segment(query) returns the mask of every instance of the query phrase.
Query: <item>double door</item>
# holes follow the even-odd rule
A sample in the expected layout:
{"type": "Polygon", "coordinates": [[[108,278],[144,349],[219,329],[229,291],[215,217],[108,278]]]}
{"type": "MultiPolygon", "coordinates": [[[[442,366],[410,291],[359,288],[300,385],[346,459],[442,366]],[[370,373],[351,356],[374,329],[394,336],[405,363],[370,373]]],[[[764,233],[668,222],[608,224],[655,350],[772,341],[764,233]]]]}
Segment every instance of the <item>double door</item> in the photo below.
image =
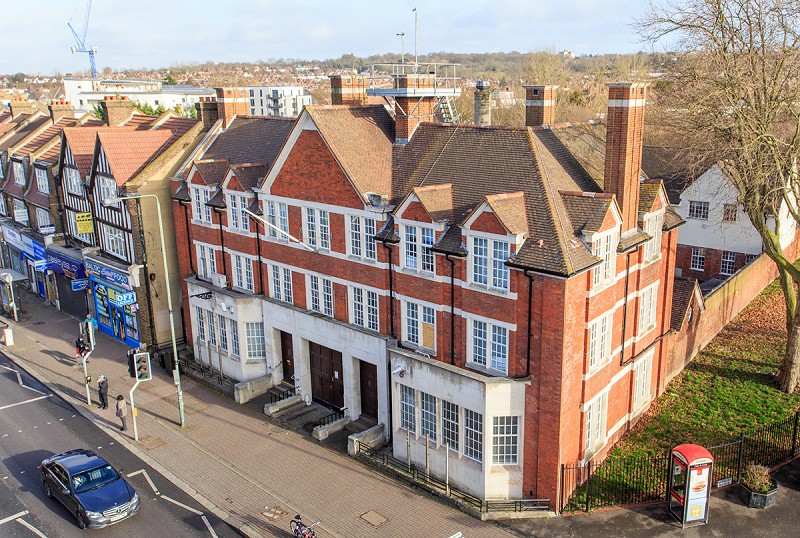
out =
{"type": "Polygon", "coordinates": [[[315,401],[336,408],[342,408],[344,404],[344,391],[342,361],[342,353],[313,342],[309,342],[309,350],[311,366],[312,390],[312,396],[315,401]]]}

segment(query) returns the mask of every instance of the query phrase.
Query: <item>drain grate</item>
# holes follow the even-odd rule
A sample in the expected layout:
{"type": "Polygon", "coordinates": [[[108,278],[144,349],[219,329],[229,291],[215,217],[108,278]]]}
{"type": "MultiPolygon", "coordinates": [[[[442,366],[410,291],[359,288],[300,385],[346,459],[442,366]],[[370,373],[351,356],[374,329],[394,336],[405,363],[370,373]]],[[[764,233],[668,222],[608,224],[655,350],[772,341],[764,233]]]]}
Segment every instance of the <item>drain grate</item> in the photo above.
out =
{"type": "Polygon", "coordinates": [[[387,521],[387,519],[376,512],[371,510],[359,516],[368,523],[374,527],[377,528],[387,521]]]}

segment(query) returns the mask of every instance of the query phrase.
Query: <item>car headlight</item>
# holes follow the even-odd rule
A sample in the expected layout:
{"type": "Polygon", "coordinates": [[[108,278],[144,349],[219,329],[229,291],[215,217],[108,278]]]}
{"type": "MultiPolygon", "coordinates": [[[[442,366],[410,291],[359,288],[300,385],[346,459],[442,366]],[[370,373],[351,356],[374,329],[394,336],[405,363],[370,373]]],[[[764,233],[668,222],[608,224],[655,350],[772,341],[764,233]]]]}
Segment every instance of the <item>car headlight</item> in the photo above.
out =
{"type": "Polygon", "coordinates": [[[131,505],[133,505],[134,506],[139,504],[140,500],[138,494],[139,493],[134,493],[134,495],[131,500],[131,505]]]}
{"type": "Polygon", "coordinates": [[[87,518],[92,519],[100,519],[104,516],[100,513],[88,511],[86,513],[87,518]]]}

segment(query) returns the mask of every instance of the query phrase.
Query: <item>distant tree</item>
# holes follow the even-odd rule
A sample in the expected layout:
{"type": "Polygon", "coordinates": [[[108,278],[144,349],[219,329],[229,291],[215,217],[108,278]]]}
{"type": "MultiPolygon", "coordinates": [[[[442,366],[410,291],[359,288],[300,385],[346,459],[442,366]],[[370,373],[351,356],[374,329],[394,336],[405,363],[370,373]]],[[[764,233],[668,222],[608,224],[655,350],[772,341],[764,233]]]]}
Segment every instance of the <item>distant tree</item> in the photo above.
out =
{"type": "Polygon", "coordinates": [[[26,77],[25,73],[23,73],[19,72],[11,76],[11,82],[18,84],[24,83],[26,77]]]}
{"type": "Polygon", "coordinates": [[[528,56],[526,70],[526,77],[528,82],[532,84],[543,84],[564,86],[572,77],[572,73],[565,60],[560,54],[550,50],[531,53],[528,56]]]}
{"type": "Polygon", "coordinates": [[[103,68],[102,73],[104,75],[109,75],[113,74],[113,70],[111,67],[107,66],[103,68]]]}
{"type": "Polygon", "coordinates": [[[178,84],[177,80],[174,78],[172,74],[168,72],[164,81],[165,84],[170,85],[174,85],[178,84]]]}
{"type": "Polygon", "coordinates": [[[147,115],[156,116],[160,115],[166,112],[166,108],[162,105],[158,105],[155,109],[151,105],[147,103],[134,102],[133,107],[138,110],[142,113],[147,115]]]}
{"type": "Polygon", "coordinates": [[[97,103],[92,106],[92,114],[96,117],[101,120],[105,120],[105,117],[102,106],[101,107],[100,103],[97,103]]]}

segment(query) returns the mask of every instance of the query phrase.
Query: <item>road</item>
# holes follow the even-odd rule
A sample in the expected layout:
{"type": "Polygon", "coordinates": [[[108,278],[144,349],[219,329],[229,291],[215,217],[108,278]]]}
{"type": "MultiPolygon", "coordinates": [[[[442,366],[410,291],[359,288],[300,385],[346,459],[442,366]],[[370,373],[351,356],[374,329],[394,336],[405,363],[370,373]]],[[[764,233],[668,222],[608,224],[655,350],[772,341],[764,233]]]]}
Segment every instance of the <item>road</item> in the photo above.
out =
{"type": "Polygon", "coordinates": [[[108,460],[121,472],[140,495],[143,507],[136,516],[100,531],[104,537],[146,537],[167,536],[171,538],[194,537],[231,538],[241,536],[211,513],[204,513],[203,507],[83,416],[68,404],[18,367],[0,353],[0,537],[33,537],[60,538],[85,537],[86,531],[78,530],[74,517],[56,500],[46,498],[42,489],[38,467],[39,463],[50,455],[74,448],[91,448],[108,460]]]}

